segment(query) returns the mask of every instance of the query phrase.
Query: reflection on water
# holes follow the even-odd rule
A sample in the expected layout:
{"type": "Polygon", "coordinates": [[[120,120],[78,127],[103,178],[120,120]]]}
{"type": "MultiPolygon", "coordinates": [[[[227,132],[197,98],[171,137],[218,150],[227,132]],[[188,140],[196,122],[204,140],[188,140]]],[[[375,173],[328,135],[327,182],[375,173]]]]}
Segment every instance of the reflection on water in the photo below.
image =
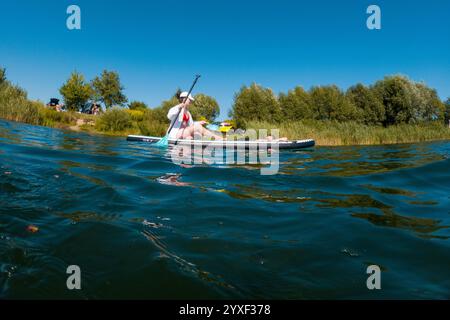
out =
{"type": "Polygon", "coordinates": [[[121,215],[116,213],[106,214],[99,214],[94,212],[90,212],[74,211],[76,212],[68,213],[56,213],[56,216],[57,215],[64,218],[69,219],[75,223],[87,221],[91,220],[92,221],[110,221],[121,218],[121,215]]]}
{"type": "Polygon", "coordinates": [[[436,153],[432,149],[421,146],[417,148],[408,145],[401,145],[395,146],[390,145],[381,147],[380,146],[368,147],[344,147],[337,152],[333,147],[314,158],[319,163],[318,167],[323,170],[323,175],[346,176],[354,176],[368,174],[389,172],[395,170],[416,167],[429,163],[446,159],[447,155],[436,153]]]}
{"type": "MultiPolygon", "coordinates": [[[[391,206],[372,198],[370,195],[360,194],[337,194],[321,192],[312,192],[304,190],[291,190],[287,191],[277,190],[261,190],[256,187],[252,187],[236,185],[236,190],[224,190],[225,193],[234,198],[243,200],[248,199],[255,199],[272,202],[281,203],[305,203],[309,202],[314,203],[316,208],[346,208],[350,209],[357,208],[370,208],[379,210],[381,214],[371,213],[355,213],[350,211],[352,217],[363,218],[376,225],[390,227],[409,229],[420,234],[427,233],[432,233],[449,227],[441,224],[441,220],[433,219],[403,216],[396,213],[391,206]]],[[[398,195],[402,195],[414,197],[414,193],[398,189],[386,188],[377,188],[370,186],[365,186],[377,192],[398,195]]],[[[412,202],[408,203],[413,205],[418,204],[437,205],[439,202],[422,201],[412,202]]]]}
{"type": "Polygon", "coordinates": [[[414,193],[409,191],[396,188],[381,187],[377,187],[369,184],[370,185],[363,185],[361,186],[377,192],[382,193],[396,195],[401,195],[410,197],[414,197],[417,195],[414,193]]]}
{"type": "Polygon", "coordinates": [[[171,162],[171,150],[158,149],[143,143],[131,143],[122,138],[105,137],[0,121],[0,297],[115,298],[352,298],[374,298],[364,288],[367,264],[379,264],[391,284],[378,293],[377,298],[448,298],[450,215],[450,145],[446,142],[390,146],[334,147],[280,153],[280,173],[273,176],[260,176],[261,165],[196,164],[179,166],[171,162]],[[69,262],[82,265],[89,280],[81,294],[64,291],[65,267],[69,262]],[[36,225],[40,231],[33,234],[27,231],[28,225],[36,225]],[[413,291],[403,289],[411,286],[421,289],[413,291]]]}
{"type": "MultiPolygon", "coordinates": [[[[414,231],[418,233],[429,234],[438,231],[438,230],[448,228],[448,226],[439,226],[439,220],[421,218],[409,217],[398,215],[392,212],[388,212],[383,215],[372,213],[353,213],[352,216],[355,217],[365,219],[374,224],[380,226],[408,229],[414,231]]],[[[443,237],[444,239],[449,238],[447,237],[443,237]]],[[[430,234],[429,237],[433,237],[430,234]]]]}
{"type": "Polygon", "coordinates": [[[176,186],[190,186],[190,184],[189,183],[181,182],[178,180],[181,178],[181,174],[166,174],[156,179],[159,183],[167,185],[176,186]]]}

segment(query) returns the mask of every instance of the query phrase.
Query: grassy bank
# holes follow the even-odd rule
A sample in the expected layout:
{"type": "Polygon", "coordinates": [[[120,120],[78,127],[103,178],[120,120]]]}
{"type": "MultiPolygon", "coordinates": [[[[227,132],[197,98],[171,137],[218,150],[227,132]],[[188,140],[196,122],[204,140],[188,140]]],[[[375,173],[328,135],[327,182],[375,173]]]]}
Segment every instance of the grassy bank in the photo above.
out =
{"type": "Polygon", "coordinates": [[[92,133],[98,133],[122,136],[130,134],[160,135],[164,134],[167,125],[163,119],[161,112],[149,109],[140,111],[140,110],[117,109],[113,108],[100,115],[95,115],[82,114],[74,111],[58,112],[47,107],[43,103],[29,100],[26,91],[6,79],[4,69],[0,68],[0,119],[50,127],[69,129],[79,131],[86,131],[92,133]]]}
{"type": "MultiPolygon", "coordinates": [[[[370,126],[353,122],[319,121],[304,121],[288,122],[280,124],[253,121],[248,123],[247,128],[257,129],[280,129],[280,136],[285,136],[291,139],[313,138],[318,146],[359,145],[366,145],[408,143],[438,140],[450,140],[450,128],[439,123],[414,125],[408,124],[396,125],[385,128],[381,126],[370,126]]],[[[36,102],[22,101],[13,107],[10,105],[0,104],[0,118],[37,125],[81,131],[97,134],[103,134],[115,136],[125,136],[131,134],[163,136],[168,124],[162,121],[150,110],[141,111],[137,110],[112,109],[98,116],[89,115],[72,112],[58,112],[48,109],[43,104],[36,102]]]]}
{"type": "Polygon", "coordinates": [[[254,121],[248,123],[247,128],[258,129],[280,129],[280,136],[285,136],[291,139],[296,139],[311,138],[315,140],[317,145],[327,146],[350,145],[365,145],[386,144],[405,143],[420,142],[438,140],[450,140],[450,128],[447,127],[440,123],[421,124],[415,125],[409,124],[405,124],[390,126],[386,128],[381,126],[370,126],[353,122],[319,121],[304,121],[288,122],[281,124],[275,124],[254,121]]]}
{"type": "Polygon", "coordinates": [[[157,120],[151,110],[142,111],[122,109],[111,109],[106,112],[96,116],[69,111],[67,112],[58,112],[48,108],[43,104],[39,102],[29,101],[25,98],[17,98],[2,101],[0,96],[0,118],[2,119],[36,125],[79,131],[83,131],[96,134],[102,134],[116,136],[125,136],[130,134],[153,135],[160,136],[165,134],[167,124],[157,120]]]}
{"type": "MultiPolygon", "coordinates": [[[[124,136],[131,134],[162,136],[167,128],[168,124],[164,114],[159,110],[149,109],[145,110],[111,109],[100,115],[95,116],[71,112],[58,112],[51,110],[41,103],[28,100],[25,92],[18,87],[3,83],[0,87],[0,118],[13,121],[58,128],[62,128],[92,133],[119,136],[124,136]]],[[[317,145],[335,146],[340,145],[360,145],[406,143],[450,139],[450,129],[442,124],[438,123],[431,123],[414,125],[408,124],[400,124],[387,127],[368,125],[352,122],[305,120],[306,121],[285,122],[279,125],[265,122],[251,121],[247,124],[247,128],[258,129],[280,129],[280,135],[293,139],[311,138],[316,140],[317,145]]]]}
{"type": "MultiPolygon", "coordinates": [[[[314,87],[307,91],[300,87],[277,96],[271,90],[254,84],[248,88],[244,86],[236,96],[232,110],[234,122],[248,129],[280,129],[280,136],[285,136],[292,140],[310,138],[315,140],[317,145],[331,146],[344,145],[365,145],[409,143],[438,140],[450,140],[450,129],[443,124],[450,122],[450,98],[444,103],[440,101],[435,90],[401,76],[387,77],[368,88],[362,85],[353,86],[345,93],[336,86],[314,87]],[[257,119],[269,120],[264,122],[257,119]],[[304,119],[299,121],[290,119],[304,119]]],[[[128,108],[110,108],[99,115],[82,114],[74,111],[58,112],[47,107],[43,103],[29,100],[26,91],[6,79],[5,69],[0,68],[0,118],[30,124],[117,136],[125,136],[132,134],[151,136],[163,136],[168,126],[167,111],[179,101],[178,92],[168,100],[163,101],[159,107],[150,109],[144,103],[135,101],[129,104],[128,108]]],[[[85,105],[91,93],[81,74],[74,73],[62,89],[66,106],[72,110],[80,110],[80,105],[85,105]],[[85,90],[86,96],[81,95],[85,90]]],[[[220,110],[217,102],[211,97],[199,94],[190,109],[194,118],[214,119],[220,110]]],[[[117,73],[104,72],[105,83],[96,78],[94,87],[99,87],[98,95],[109,99],[111,89],[122,103],[126,100],[122,93],[117,73]],[[110,81],[109,77],[113,77],[115,81],[110,81]]],[[[118,99],[113,100],[103,104],[110,106],[118,99]]]]}
{"type": "Polygon", "coordinates": [[[58,112],[48,109],[41,102],[28,101],[25,99],[16,99],[11,103],[2,103],[0,98],[0,118],[7,120],[26,123],[36,125],[59,128],[68,128],[71,126],[77,126],[77,119],[87,119],[86,115],[78,114],[74,112],[58,112]]]}

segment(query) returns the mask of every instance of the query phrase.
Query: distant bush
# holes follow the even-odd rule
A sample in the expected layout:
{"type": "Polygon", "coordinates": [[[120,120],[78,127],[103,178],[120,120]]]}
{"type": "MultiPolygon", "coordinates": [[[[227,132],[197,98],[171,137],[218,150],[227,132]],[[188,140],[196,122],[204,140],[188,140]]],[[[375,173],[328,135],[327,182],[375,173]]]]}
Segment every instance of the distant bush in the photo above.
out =
{"type": "Polygon", "coordinates": [[[450,120],[450,97],[446,100],[445,105],[445,114],[444,116],[445,120],[444,120],[446,125],[448,125],[450,120]]]}
{"type": "Polygon", "coordinates": [[[139,127],[140,134],[147,136],[153,136],[160,137],[166,135],[167,125],[162,123],[156,122],[142,122],[138,124],[138,129],[139,127]]]}
{"type": "Polygon", "coordinates": [[[99,119],[96,122],[96,129],[100,131],[107,132],[119,132],[124,131],[132,127],[132,119],[129,113],[124,110],[117,108],[111,108],[97,118],[99,119]]]}
{"type": "Polygon", "coordinates": [[[144,112],[143,120],[137,123],[137,126],[139,130],[140,134],[147,136],[164,136],[166,133],[167,128],[168,130],[168,125],[166,121],[160,121],[159,117],[160,117],[159,110],[149,109],[144,112]]]}
{"type": "Polygon", "coordinates": [[[132,110],[144,110],[148,109],[148,107],[144,102],[136,101],[132,101],[128,106],[129,109],[132,110]]]}
{"type": "Polygon", "coordinates": [[[130,115],[131,119],[131,120],[136,121],[143,121],[144,119],[144,112],[146,111],[140,110],[125,110],[125,112],[126,112],[130,115]]]}
{"type": "Polygon", "coordinates": [[[178,90],[170,99],[162,101],[160,105],[160,106],[151,110],[155,112],[154,114],[158,119],[158,120],[167,122],[168,121],[167,116],[169,109],[179,104],[178,96],[180,92],[178,90]]]}
{"type": "Polygon", "coordinates": [[[54,126],[58,124],[73,124],[76,122],[77,118],[73,112],[58,112],[55,110],[50,109],[43,106],[40,109],[39,107],[40,124],[46,126],[54,126]]]}
{"type": "Polygon", "coordinates": [[[213,122],[220,113],[220,109],[219,105],[215,99],[211,97],[204,94],[199,94],[195,96],[195,101],[190,107],[190,111],[193,117],[197,120],[203,117],[206,121],[213,122]]]}
{"type": "Polygon", "coordinates": [[[281,109],[277,98],[274,94],[272,90],[253,83],[250,87],[243,86],[238,93],[235,94],[233,107],[230,115],[231,115],[239,127],[245,127],[247,122],[252,120],[263,121],[267,121],[272,123],[277,122],[281,119],[281,109]]]}

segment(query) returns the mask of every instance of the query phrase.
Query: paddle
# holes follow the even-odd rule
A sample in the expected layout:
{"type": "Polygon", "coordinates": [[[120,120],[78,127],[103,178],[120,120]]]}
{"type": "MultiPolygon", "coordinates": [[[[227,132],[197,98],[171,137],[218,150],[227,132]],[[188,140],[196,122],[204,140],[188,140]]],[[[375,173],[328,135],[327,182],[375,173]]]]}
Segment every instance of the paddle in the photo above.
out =
{"type": "MultiPolygon", "coordinates": [[[[182,109],[183,108],[180,108],[175,119],[172,122],[169,128],[169,129],[164,137],[156,143],[155,142],[155,146],[162,147],[167,147],[168,145],[168,138],[171,131],[175,123],[176,123],[182,109]]],[[[192,91],[198,80],[201,76],[200,75],[196,75],[195,79],[186,97],[183,102],[183,105],[189,97],[192,91]]]]}

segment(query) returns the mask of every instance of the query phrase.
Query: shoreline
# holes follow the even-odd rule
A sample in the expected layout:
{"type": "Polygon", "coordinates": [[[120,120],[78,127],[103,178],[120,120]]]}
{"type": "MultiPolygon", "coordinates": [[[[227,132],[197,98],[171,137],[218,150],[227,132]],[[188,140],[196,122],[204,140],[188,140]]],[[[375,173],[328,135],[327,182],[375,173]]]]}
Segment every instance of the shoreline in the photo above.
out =
{"type": "MultiPolygon", "coordinates": [[[[226,121],[232,123],[233,129],[241,128],[248,131],[247,136],[251,136],[257,131],[263,136],[284,137],[291,141],[309,139],[314,139],[316,146],[352,146],[387,145],[450,140],[450,98],[442,102],[434,89],[403,76],[387,76],[368,87],[359,84],[344,91],[334,85],[312,87],[307,91],[300,86],[285,93],[275,94],[272,90],[253,83],[249,86],[244,86],[236,93],[234,103],[226,121]],[[258,130],[265,130],[268,135],[258,130]]],[[[93,101],[94,88],[91,83],[85,83],[83,75],[75,72],[71,76],[61,88],[67,111],[63,111],[58,99],[46,105],[39,101],[29,100],[26,91],[6,80],[5,69],[0,68],[0,118],[29,124],[109,136],[125,137],[131,135],[163,137],[168,127],[167,112],[174,106],[180,103],[179,91],[156,107],[150,108],[143,102],[133,101],[126,105],[127,99],[121,91],[120,83],[117,72],[104,71],[101,78],[95,78],[98,83],[104,81],[107,88],[114,91],[118,100],[110,101],[97,92],[98,99],[104,102],[104,107],[93,101]],[[92,114],[86,114],[89,100],[90,110],[92,114]],[[76,96],[80,92],[84,92],[85,96],[76,96]],[[108,77],[115,79],[112,84],[108,77]]],[[[220,110],[216,100],[212,97],[199,93],[191,109],[193,119],[203,120],[213,124],[220,110]]]]}
{"type": "MultiPolygon", "coordinates": [[[[75,123],[70,123],[54,122],[50,125],[26,123],[27,122],[1,118],[0,119],[1,120],[25,124],[34,125],[42,127],[85,133],[100,136],[123,138],[125,138],[129,135],[134,134],[143,135],[135,130],[117,131],[119,132],[111,131],[100,131],[95,128],[95,122],[90,115],[88,120],[85,115],[80,116],[82,117],[76,119],[75,123]]],[[[333,137],[329,137],[333,141],[328,143],[322,142],[320,137],[314,137],[314,134],[307,136],[298,136],[295,138],[290,138],[290,140],[310,139],[314,139],[316,143],[315,147],[338,147],[367,146],[397,145],[406,144],[411,144],[427,142],[435,142],[450,141],[450,128],[447,128],[449,137],[438,137],[404,141],[390,141],[379,143],[373,143],[365,141],[362,141],[358,143],[349,143],[337,142],[340,140],[338,136],[333,137]]],[[[406,126],[412,129],[421,127],[419,125],[408,125],[406,126]]],[[[255,130],[262,129],[261,124],[259,124],[255,130]]],[[[267,129],[273,127],[273,125],[269,125],[264,129],[267,129]]],[[[379,130],[389,130],[386,128],[376,128],[379,130]]],[[[321,134],[320,130],[316,133],[321,134]]]]}

